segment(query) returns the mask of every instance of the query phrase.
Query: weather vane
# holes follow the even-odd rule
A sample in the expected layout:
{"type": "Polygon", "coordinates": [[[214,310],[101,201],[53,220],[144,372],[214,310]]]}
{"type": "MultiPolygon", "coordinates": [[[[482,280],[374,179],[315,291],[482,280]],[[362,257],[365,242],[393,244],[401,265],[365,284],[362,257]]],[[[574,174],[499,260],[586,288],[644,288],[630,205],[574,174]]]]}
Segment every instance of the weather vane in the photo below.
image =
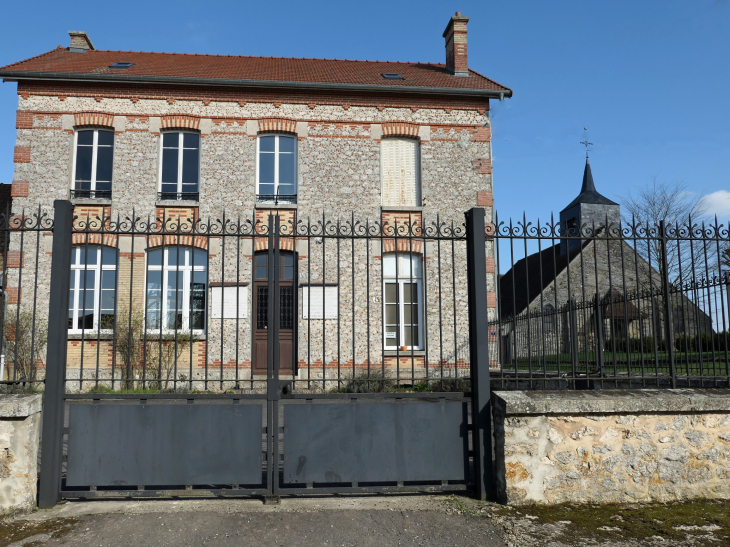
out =
{"type": "MultiPolygon", "coordinates": [[[[589,152],[589,146],[593,146],[593,143],[589,142],[588,143],[587,134],[586,132],[584,139],[585,140],[580,142],[580,144],[583,144],[586,148],[586,157],[588,160],[589,152]]],[[[587,127],[584,127],[584,129],[587,133],[587,127]]]]}

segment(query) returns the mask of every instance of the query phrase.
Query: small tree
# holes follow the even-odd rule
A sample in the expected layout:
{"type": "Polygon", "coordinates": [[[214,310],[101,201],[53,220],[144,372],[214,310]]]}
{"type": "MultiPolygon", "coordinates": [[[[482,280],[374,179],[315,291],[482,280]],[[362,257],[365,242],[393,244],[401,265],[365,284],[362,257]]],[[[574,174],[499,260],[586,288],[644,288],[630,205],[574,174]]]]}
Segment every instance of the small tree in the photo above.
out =
{"type": "Polygon", "coordinates": [[[730,243],[727,243],[720,253],[720,262],[721,268],[725,271],[730,272],[730,243]]]}
{"type": "MultiPolygon", "coordinates": [[[[639,229],[654,230],[663,220],[668,231],[692,228],[688,224],[699,225],[705,220],[706,207],[703,194],[690,193],[683,182],[659,182],[655,176],[651,184],[639,189],[636,195],[630,193],[623,199],[623,224],[631,226],[634,222],[639,229]]],[[[705,253],[712,253],[711,245],[696,241],[691,245],[689,241],[670,241],[666,250],[667,272],[670,282],[680,283],[692,278],[692,273],[697,273],[701,276],[703,272],[705,253]]],[[[663,256],[661,242],[656,238],[639,238],[635,242],[637,252],[661,275],[663,275],[663,256]]]]}
{"type": "MultiPolygon", "coordinates": [[[[5,348],[6,362],[12,362],[15,371],[16,379],[23,383],[36,381],[38,372],[37,361],[44,361],[47,338],[47,321],[34,316],[31,311],[21,311],[18,315],[11,313],[6,317],[5,332],[6,341],[5,348]]],[[[32,383],[27,386],[32,388],[32,383]]]]}
{"type": "Polygon", "coordinates": [[[190,331],[185,331],[179,330],[177,334],[173,333],[163,336],[161,341],[148,341],[148,351],[149,361],[160,364],[154,374],[160,389],[168,390],[170,381],[174,380],[173,375],[175,371],[175,366],[186,349],[195,342],[196,338],[190,331]]]}
{"type": "Polygon", "coordinates": [[[149,387],[164,390],[169,389],[175,369],[175,365],[180,359],[184,352],[197,338],[189,331],[180,330],[160,335],[156,329],[145,337],[145,321],[143,312],[134,307],[130,316],[129,308],[125,308],[117,315],[116,346],[123,381],[126,389],[133,389],[135,382],[142,382],[149,387]]]}
{"type": "Polygon", "coordinates": [[[120,360],[118,364],[121,370],[121,375],[126,389],[132,389],[135,379],[141,379],[140,375],[144,365],[144,349],[143,345],[144,323],[144,317],[142,312],[133,308],[132,314],[127,307],[117,314],[116,338],[115,336],[116,351],[120,360]]]}

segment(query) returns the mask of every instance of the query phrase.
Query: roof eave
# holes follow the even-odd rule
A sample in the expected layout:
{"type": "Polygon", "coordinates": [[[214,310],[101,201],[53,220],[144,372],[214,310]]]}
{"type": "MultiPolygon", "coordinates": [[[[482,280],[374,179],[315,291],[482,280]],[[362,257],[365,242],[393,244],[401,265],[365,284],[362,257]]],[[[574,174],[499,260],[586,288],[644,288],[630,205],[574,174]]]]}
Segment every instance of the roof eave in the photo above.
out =
{"type": "Polygon", "coordinates": [[[115,82],[161,84],[174,85],[173,84],[218,86],[284,88],[331,89],[358,91],[374,91],[390,93],[449,94],[501,99],[512,97],[512,90],[495,90],[410,86],[389,87],[369,84],[327,83],[257,80],[218,79],[210,78],[185,78],[165,76],[112,75],[11,71],[0,71],[0,77],[5,81],[38,80],[93,82],[115,82]]]}

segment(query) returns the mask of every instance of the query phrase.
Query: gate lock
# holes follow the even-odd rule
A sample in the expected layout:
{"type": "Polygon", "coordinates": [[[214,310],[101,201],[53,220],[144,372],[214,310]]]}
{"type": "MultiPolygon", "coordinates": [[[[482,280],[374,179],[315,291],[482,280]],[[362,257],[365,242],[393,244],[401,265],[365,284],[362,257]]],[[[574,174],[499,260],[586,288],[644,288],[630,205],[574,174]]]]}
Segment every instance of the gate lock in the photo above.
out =
{"type": "Polygon", "coordinates": [[[291,395],[293,390],[293,386],[291,381],[280,381],[281,394],[284,396],[291,395]]]}

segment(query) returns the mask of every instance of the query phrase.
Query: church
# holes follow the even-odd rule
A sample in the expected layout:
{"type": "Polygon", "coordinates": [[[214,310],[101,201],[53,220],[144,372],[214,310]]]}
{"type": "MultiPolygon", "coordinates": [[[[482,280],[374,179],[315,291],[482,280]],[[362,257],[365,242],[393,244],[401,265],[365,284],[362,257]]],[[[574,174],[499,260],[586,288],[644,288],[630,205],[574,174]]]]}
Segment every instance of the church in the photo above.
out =
{"type": "MultiPolygon", "coordinates": [[[[662,277],[656,264],[647,260],[646,241],[622,227],[620,205],[599,193],[594,182],[590,162],[587,156],[581,189],[577,197],[560,212],[559,223],[535,239],[540,250],[514,262],[507,272],[499,277],[499,313],[500,363],[547,358],[568,354],[587,360],[599,350],[643,354],[664,351],[667,338],[664,320],[666,313],[662,277]]],[[[703,297],[670,284],[668,293],[672,335],[676,346],[680,339],[713,332],[711,317],[697,304],[703,297]]]]}

